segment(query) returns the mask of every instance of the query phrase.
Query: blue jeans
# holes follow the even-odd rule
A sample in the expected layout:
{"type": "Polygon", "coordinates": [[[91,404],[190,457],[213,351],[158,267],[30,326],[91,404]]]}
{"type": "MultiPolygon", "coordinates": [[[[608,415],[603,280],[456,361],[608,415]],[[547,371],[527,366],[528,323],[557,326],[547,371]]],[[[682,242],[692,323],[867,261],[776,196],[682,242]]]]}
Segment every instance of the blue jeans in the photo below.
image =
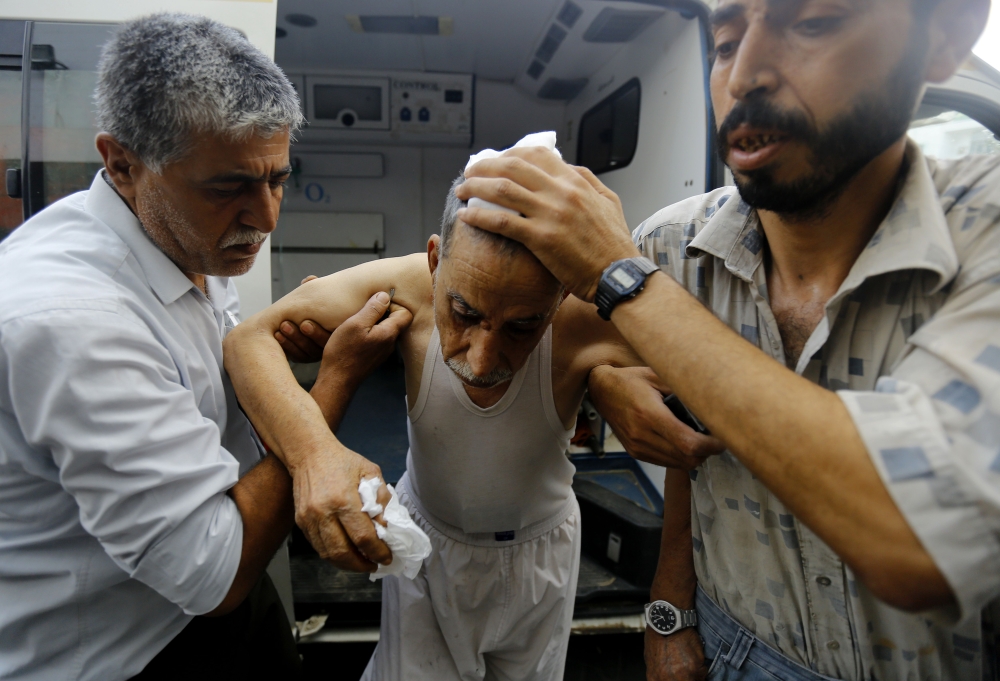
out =
{"type": "Polygon", "coordinates": [[[707,681],[832,681],[830,677],[821,675],[787,658],[768,646],[752,634],[718,606],[699,586],[696,593],[696,607],[698,615],[698,631],[704,641],[705,655],[710,665],[707,681]]]}

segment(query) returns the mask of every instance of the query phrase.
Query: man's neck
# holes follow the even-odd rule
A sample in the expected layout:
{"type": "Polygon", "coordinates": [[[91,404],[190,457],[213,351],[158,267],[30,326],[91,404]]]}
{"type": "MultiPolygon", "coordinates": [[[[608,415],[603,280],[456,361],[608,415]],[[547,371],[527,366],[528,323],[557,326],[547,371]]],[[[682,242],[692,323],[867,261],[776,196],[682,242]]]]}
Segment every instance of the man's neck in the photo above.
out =
{"type": "Polygon", "coordinates": [[[886,216],[895,197],[899,176],[904,162],[905,136],[868,164],[855,176],[837,199],[821,214],[801,220],[763,210],[759,211],[760,222],[766,235],[769,251],[768,280],[776,279],[788,292],[822,289],[828,300],[845,280],[854,263],[886,216]]]}
{"type": "Polygon", "coordinates": [[[826,211],[811,218],[796,220],[769,211],[758,211],[762,227],[767,237],[768,250],[765,262],[770,304],[780,331],[787,366],[795,368],[806,343],[825,313],[826,305],[840,287],[889,210],[894,199],[904,162],[905,142],[903,138],[864,167],[826,211]]]}
{"type": "Polygon", "coordinates": [[[208,296],[207,281],[205,275],[187,272],[184,272],[185,276],[191,280],[206,296],[208,296]]]}

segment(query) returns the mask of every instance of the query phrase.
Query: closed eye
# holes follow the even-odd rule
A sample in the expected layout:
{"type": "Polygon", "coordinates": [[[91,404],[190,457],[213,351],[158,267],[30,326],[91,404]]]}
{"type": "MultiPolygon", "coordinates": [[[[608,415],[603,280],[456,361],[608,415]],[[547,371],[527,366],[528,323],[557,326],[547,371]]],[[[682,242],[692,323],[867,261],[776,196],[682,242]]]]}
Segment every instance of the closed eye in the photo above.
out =
{"type": "Polygon", "coordinates": [[[480,315],[467,312],[452,308],[451,312],[454,319],[460,323],[469,326],[478,324],[482,318],[480,315]]]}

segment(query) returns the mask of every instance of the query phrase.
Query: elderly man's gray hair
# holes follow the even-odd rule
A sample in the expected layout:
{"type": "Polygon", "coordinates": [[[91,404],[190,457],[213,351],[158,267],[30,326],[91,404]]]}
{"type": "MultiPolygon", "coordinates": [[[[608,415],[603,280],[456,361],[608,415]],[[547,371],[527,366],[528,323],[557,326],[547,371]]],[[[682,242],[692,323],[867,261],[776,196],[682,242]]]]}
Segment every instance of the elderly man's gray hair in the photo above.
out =
{"type": "MultiPolygon", "coordinates": [[[[457,197],[455,191],[465,180],[464,175],[459,175],[453,182],[447,196],[441,222],[440,247],[442,258],[447,258],[457,222],[457,211],[467,205],[457,197]]],[[[463,223],[469,235],[478,240],[490,242],[497,246],[500,253],[509,256],[530,252],[522,243],[499,234],[485,230],[463,223]]]]}
{"type": "Polygon", "coordinates": [[[240,33],[208,18],[174,13],[158,13],[125,23],[103,50],[95,99],[99,126],[136,155],[155,172],[160,173],[164,165],[183,157],[190,151],[193,135],[200,133],[219,134],[236,141],[257,134],[266,137],[286,128],[292,135],[304,122],[296,91],[279,67],[240,33]]]}

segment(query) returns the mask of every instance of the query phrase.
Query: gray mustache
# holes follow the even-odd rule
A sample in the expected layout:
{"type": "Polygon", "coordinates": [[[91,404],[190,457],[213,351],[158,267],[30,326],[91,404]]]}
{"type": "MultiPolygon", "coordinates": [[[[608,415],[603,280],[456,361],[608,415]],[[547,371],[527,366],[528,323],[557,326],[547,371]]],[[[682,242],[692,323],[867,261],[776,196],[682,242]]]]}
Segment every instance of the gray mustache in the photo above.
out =
{"type": "Polygon", "coordinates": [[[484,388],[490,388],[509,381],[513,378],[513,373],[508,369],[502,369],[498,368],[493,370],[485,376],[481,377],[474,374],[469,364],[452,358],[446,361],[447,366],[457,375],[467,383],[475,387],[484,388]]]}
{"type": "Polygon", "coordinates": [[[226,248],[238,245],[249,245],[261,243],[267,239],[267,234],[252,228],[245,228],[224,239],[220,243],[220,248],[226,248]]]}

